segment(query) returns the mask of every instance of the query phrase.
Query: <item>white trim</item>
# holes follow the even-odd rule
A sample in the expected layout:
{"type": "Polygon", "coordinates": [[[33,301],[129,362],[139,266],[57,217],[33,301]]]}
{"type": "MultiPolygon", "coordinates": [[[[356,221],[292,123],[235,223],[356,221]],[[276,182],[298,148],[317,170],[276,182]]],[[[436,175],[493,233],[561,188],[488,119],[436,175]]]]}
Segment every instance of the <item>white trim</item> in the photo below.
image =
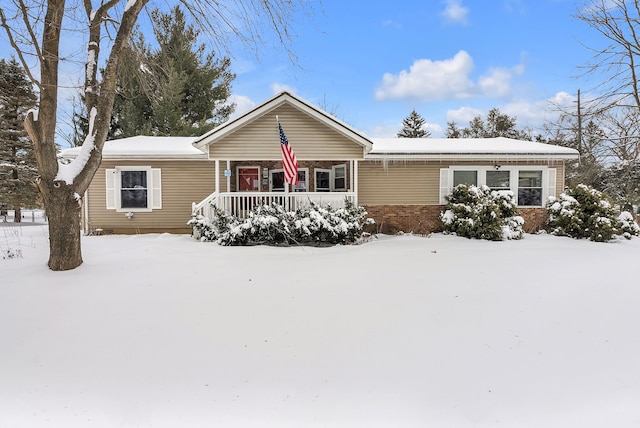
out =
{"type": "Polygon", "coordinates": [[[549,168],[547,172],[547,178],[548,176],[547,185],[547,196],[544,201],[543,199],[543,205],[547,199],[551,196],[556,196],[557,173],[557,169],[555,168],[549,168]]]}
{"type": "Polygon", "coordinates": [[[353,160],[353,165],[352,178],[353,182],[352,191],[354,194],[354,203],[357,207],[358,203],[358,164],[359,160],[353,160]]]}
{"type": "Polygon", "coordinates": [[[116,212],[149,212],[162,208],[161,189],[161,173],[159,168],[152,168],[149,166],[117,166],[113,169],[107,169],[107,209],[115,209],[116,212]],[[121,208],[121,171],[145,171],[147,179],[147,208],[121,208]],[[110,185],[112,186],[113,194],[113,201],[110,201],[109,197],[110,185]],[[109,180],[109,173],[111,173],[113,182],[109,180]]]}
{"type": "MultiPolygon", "coordinates": [[[[521,206],[524,208],[538,208],[544,206],[549,194],[551,188],[549,179],[550,171],[556,169],[545,166],[524,165],[520,166],[508,166],[500,165],[497,170],[510,172],[510,189],[514,194],[514,198],[517,202],[519,183],[519,171],[542,171],[542,181],[541,185],[542,191],[541,205],[531,205],[521,206]]],[[[445,204],[447,200],[443,197],[452,193],[453,187],[453,177],[454,171],[477,171],[477,186],[486,185],[486,172],[496,170],[496,166],[462,166],[452,165],[448,168],[444,168],[440,169],[440,192],[439,197],[440,203],[445,204]],[[442,177],[446,174],[446,178],[442,177]]]]}
{"type": "Polygon", "coordinates": [[[261,168],[260,166],[248,165],[238,165],[240,166],[236,166],[236,192],[240,192],[240,188],[239,171],[241,169],[256,169],[258,172],[258,189],[256,190],[250,190],[258,193],[261,189],[261,168]]]}
{"type": "Polygon", "coordinates": [[[117,208],[116,199],[116,184],[118,176],[116,168],[110,168],[105,170],[106,175],[105,179],[106,187],[106,209],[110,210],[114,210],[117,208]]]}
{"type": "Polygon", "coordinates": [[[148,185],[148,193],[150,193],[151,203],[151,210],[157,210],[162,209],[162,187],[161,168],[151,168],[151,181],[148,185]]]}
{"type": "Polygon", "coordinates": [[[332,170],[327,168],[314,168],[314,191],[317,192],[329,192],[331,191],[332,181],[332,170]],[[324,188],[320,188],[323,190],[317,190],[319,189],[318,185],[318,181],[316,173],[318,173],[319,172],[328,173],[329,177],[329,187],[324,188]]]}
{"type": "Polygon", "coordinates": [[[447,204],[446,196],[451,193],[451,189],[449,187],[449,168],[440,168],[439,191],[439,204],[447,204]]]}
{"type": "Polygon", "coordinates": [[[284,180],[284,169],[280,168],[281,169],[270,169],[268,175],[269,187],[269,191],[272,192],[285,192],[285,189],[287,184],[284,180]],[[282,190],[274,190],[273,187],[273,175],[271,175],[275,173],[282,173],[283,177],[283,185],[282,190]]]}
{"type": "Polygon", "coordinates": [[[332,168],[332,174],[331,187],[331,191],[347,191],[347,167],[346,163],[342,164],[333,165],[332,168]],[[335,186],[336,176],[336,170],[339,169],[344,169],[344,187],[338,188],[335,186]]]}
{"type": "MultiPolygon", "coordinates": [[[[298,174],[299,176],[301,171],[305,173],[304,188],[303,192],[308,192],[309,190],[309,168],[298,168],[298,174]]],[[[298,184],[294,187],[293,191],[299,192],[296,188],[296,186],[300,187],[300,180],[298,176],[298,184]]]]}

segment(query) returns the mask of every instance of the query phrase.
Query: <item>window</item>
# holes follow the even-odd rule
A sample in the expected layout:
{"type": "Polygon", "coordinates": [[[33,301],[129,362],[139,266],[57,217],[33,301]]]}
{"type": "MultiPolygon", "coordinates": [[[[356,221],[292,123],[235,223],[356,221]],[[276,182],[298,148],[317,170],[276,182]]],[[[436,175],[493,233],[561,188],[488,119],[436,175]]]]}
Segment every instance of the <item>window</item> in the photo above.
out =
{"type": "Polygon", "coordinates": [[[453,170],[453,188],[461,184],[470,185],[478,185],[477,174],[478,176],[478,171],[472,170],[453,170]]]}
{"type": "Polygon", "coordinates": [[[347,190],[346,179],[346,164],[336,165],[332,167],[334,178],[334,186],[333,190],[347,190]]]}
{"type": "Polygon", "coordinates": [[[494,190],[511,190],[517,199],[516,204],[523,207],[541,207],[547,195],[554,195],[556,191],[556,169],[544,167],[537,169],[525,166],[520,167],[514,166],[487,166],[474,167],[462,166],[455,166],[440,169],[439,204],[446,204],[446,196],[450,194],[453,188],[460,184],[474,185],[478,186],[485,185],[494,190]]]}
{"type": "Polygon", "coordinates": [[[284,192],[285,188],[284,170],[279,169],[277,170],[270,170],[269,175],[270,173],[270,191],[275,192],[284,192]]]}
{"type": "MultiPolygon", "coordinates": [[[[284,192],[286,184],[283,169],[279,169],[275,170],[269,170],[270,178],[270,191],[275,192],[284,192]]],[[[303,168],[298,170],[298,183],[295,185],[293,190],[297,192],[306,192],[308,188],[308,168],[303,168]]]]}
{"type": "Polygon", "coordinates": [[[121,212],[140,212],[149,211],[162,208],[161,182],[161,170],[158,168],[131,166],[119,167],[111,169],[106,169],[106,208],[115,210],[121,212]]]}
{"type": "Polygon", "coordinates": [[[314,169],[315,177],[315,192],[329,192],[331,189],[331,170],[327,169],[314,169]]]}
{"type": "Polygon", "coordinates": [[[149,207],[148,200],[147,171],[121,171],[120,175],[121,179],[120,188],[120,194],[121,208],[141,208],[145,209],[149,207]]]}
{"type": "Polygon", "coordinates": [[[493,190],[510,190],[510,171],[492,171],[488,170],[486,173],[486,185],[493,190]]]}
{"type": "Polygon", "coordinates": [[[297,192],[307,192],[308,190],[308,179],[307,181],[308,173],[308,168],[302,168],[298,169],[298,182],[294,187],[294,191],[297,192]]]}
{"type": "Polygon", "coordinates": [[[519,171],[518,188],[517,196],[518,198],[517,204],[521,206],[542,206],[542,171],[538,170],[539,171],[519,171]]]}

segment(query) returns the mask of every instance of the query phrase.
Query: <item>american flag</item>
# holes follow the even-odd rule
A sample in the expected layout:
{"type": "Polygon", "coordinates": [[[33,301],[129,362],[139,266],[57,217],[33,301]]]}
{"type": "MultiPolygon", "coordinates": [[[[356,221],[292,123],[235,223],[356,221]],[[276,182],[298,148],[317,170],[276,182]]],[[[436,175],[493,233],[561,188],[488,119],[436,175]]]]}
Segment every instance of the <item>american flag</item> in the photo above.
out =
{"type": "Polygon", "coordinates": [[[280,138],[282,157],[284,170],[285,180],[287,183],[295,185],[298,181],[298,162],[295,154],[293,150],[289,144],[286,136],[278,119],[278,125],[280,138]]]}

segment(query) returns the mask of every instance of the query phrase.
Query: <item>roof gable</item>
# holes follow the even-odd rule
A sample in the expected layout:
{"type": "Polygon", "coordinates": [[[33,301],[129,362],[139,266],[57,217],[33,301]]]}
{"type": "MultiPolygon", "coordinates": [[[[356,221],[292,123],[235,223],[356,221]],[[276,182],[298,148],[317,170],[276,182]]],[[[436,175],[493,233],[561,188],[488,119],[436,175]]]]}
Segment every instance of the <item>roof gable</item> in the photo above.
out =
{"type": "MultiPolygon", "coordinates": [[[[200,137],[195,141],[194,145],[203,150],[236,132],[246,127],[267,115],[285,106],[290,107],[300,112],[309,118],[319,123],[363,148],[365,154],[372,149],[372,143],[370,139],[343,122],[319,108],[304,100],[288,92],[284,91],[261,104],[237,118],[231,121],[217,127],[200,137]]],[[[273,125],[276,130],[276,122],[274,117],[273,125]]],[[[286,127],[284,132],[288,135],[286,127]]]]}

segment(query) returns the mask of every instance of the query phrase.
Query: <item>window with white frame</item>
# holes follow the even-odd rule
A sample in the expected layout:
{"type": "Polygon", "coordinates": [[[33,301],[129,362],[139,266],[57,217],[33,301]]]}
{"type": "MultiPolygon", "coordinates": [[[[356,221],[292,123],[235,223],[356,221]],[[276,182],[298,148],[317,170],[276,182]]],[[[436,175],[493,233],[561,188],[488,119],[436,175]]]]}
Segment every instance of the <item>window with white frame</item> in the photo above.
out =
{"type": "Polygon", "coordinates": [[[511,171],[505,170],[486,170],[486,185],[493,190],[511,190],[510,181],[511,171]]]}
{"type": "Polygon", "coordinates": [[[162,208],[161,193],[161,173],[159,168],[131,166],[106,169],[106,208],[115,210],[121,212],[140,212],[149,211],[162,208]]]}
{"type": "Polygon", "coordinates": [[[473,185],[475,186],[478,185],[478,181],[477,177],[478,175],[478,171],[472,170],[453,170],[453,188],[461,184],[464,184],[468,186],[473,185]]]}
{"type": "Polygon", "coordinates": [[[440,204],[446,203],[446,195],[450,194],[453,188],[460,184],[474,185],[478,186],[485,185],[494,190],[509,190],[513,192],[518,206],[529,207],[541,207],[548,196],[555,194],[556,168],[519,166],[508,167],[500,166],[480,166],[476,167],[464,166],[452,166],[440,169],[440,204]]]}
{"type": "Polygon", "coordinates": [[[331,192],[331,179],[332,171],[329,169],[323,169],[317,168],[314,170],[315,180],[315,185],[314,187],[316,192],[331,192]]]}
{"type": "MultiPolygon", "coordinates": [[[[284,192],[286,184],[283,169],[269,170],[270,178],[270,191],[275,192],[284,192]]],[[[308,191],[308,168],[298,168],[298,183],[294,186],[293,190],[296,192],[304,192],[308,191]]]]}
{"type": "Polygon", "coordinates": [[[542,201],[543,193],[542,180],[543,176],[542,171],[530,170],[532,171],[519,171],[518,180],[517,203],[520,206],[542,206],[542,201]]]}
{"type": "Polygon", "coordinates": [[[332,167],[333,179],[333,190],[336,191],[347,190],[346,173],[346,164],[342,164],[340,165],[336,165],[332,167]]]}
{"type": "Polygon", "coordinates": [[[270,176],[269,183],[271,192],[284,192],[285,188],[285,184],[284,171],[283,169],[278,169],[269,171],[270,176]]]}
{"type": "Polygon", "coordinates": [[[299,168],[297,173],[298,175],[298,181],[296,185],[294,187],[294,191],[297,192],[307,192],[308,190],[308,168],[299,168]]]}

